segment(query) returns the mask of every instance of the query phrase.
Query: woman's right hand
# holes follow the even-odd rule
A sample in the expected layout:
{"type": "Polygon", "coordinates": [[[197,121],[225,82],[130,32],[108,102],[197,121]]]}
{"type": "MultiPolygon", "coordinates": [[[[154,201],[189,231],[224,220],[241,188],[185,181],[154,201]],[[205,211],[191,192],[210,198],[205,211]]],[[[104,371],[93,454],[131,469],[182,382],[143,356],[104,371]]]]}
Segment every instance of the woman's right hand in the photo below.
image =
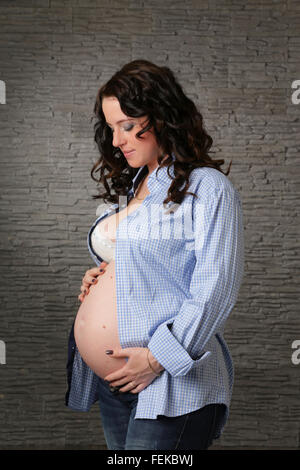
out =
{"type": "Polygon", "coordinates": [[[98,276],[104,274],[105,270],[105,267],[109,264],[103,261],[98,267],[93,268],[86,271],[85,275],[82,280],[82,284],[80,289],[81,293],[78,297],[78,299],[82,302],[84,299],[86,295],[88,295],[90,286],[93,285],[97,284],[98,280],[97,281],[98,276]],[[102,272],[99,270],[103,269],[103,271],[102,272]]]}

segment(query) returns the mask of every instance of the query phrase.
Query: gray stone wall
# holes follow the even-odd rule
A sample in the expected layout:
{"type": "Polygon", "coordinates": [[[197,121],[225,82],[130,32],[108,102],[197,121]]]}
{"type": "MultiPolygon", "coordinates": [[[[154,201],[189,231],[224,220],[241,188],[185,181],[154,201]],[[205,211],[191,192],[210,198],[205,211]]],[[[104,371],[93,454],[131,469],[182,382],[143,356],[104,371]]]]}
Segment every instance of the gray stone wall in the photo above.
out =
{"type": "Polygon", "coordinates": [[[221,438],[211,449],[299,448],[300,390],[300,365],[292,363],[292,342],[300,339],[299,302],[299,188],[300,106],[291,102],[292,82],[300,79],[300,3],[296,0],[166,0],[162,2],[151,0],[0,0],[0,79],[6,82],[6,104],[0,105],[1,167],[1,223],[0,254],[1,276],[1,315],[0,338],[6,345],[6,364],[0,364],[0,448],[87,449],[106,449],[97,403],[88,414],[76,412],[65,407],[67,343],[68,334],[79,305],[77,298],[83,275],[93,264],[86,246],[87,231],[96,217],[96,186],[90,177],[90,170],[98,156],[90,120],[97,90],[120,66],[133,59],[144,58],[171,68],[203,114],[207,128],[214,140],[215,156],[233,162],[229,177],[242,196],[245,231],[245,276],[238,301],[227,324],[225,335],[235,363],[235,381],[229,420],[221,438]]]}

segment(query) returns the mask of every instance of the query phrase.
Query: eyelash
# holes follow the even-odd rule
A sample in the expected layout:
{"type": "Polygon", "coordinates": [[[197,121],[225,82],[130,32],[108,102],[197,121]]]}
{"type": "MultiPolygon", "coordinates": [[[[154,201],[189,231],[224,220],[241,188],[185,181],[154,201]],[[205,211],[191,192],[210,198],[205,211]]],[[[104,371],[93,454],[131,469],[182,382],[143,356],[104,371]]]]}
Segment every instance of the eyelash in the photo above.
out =
{"type": "MultiPolygon", "coordinates": [[[[134,124],[128,126],[130,127],[126,129],[124,128],[125,131],[128,132],[132,130],[134,126],[134,124]]],[[[108,126],[113,133],[115,131],[109,126],[108,126]]]]}

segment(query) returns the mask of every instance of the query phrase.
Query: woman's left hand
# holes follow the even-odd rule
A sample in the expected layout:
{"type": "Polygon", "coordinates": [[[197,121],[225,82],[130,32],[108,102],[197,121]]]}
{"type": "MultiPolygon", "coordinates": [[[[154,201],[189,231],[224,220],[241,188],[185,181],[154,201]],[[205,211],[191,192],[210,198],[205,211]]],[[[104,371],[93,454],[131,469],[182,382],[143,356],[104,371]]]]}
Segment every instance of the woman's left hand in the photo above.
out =
{"type": "Polygon", "coordinates": [[[152,370],[149,365],[147,357],[148,352],[148,348],[135,347],[131,348],[127,348],[115,350],[108,356],[114,358],[128,357],[128,360],[124,366],[118,370],[106,376],[104,380],[110,383],[111,386],[120,386],[125,385],[118,391],[123,392],[138,393],[148,386],[157,376],[152,370]]]}

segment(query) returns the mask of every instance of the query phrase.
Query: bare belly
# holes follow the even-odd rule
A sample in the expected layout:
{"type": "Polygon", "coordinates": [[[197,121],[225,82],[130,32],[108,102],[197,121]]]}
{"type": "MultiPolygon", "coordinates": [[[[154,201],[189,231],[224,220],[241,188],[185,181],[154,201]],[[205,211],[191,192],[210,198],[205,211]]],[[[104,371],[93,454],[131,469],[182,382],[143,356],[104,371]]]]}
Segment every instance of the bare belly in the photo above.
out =
{"type": "Polygon", "coordinates": [[[106,266],[104,274],[98,277],[98,281],[96,285],[91,285],[89,294],[83,300],[76,316],[74,328],[74,334],[77,347],[81,356],[84,361],[96,374],[102,378],[115,371],[123,367],[126,363],[126,358],[113,358],[105,354],[105,350],[117,348],[121,348],[119,340],[118,327],[115,276],[115,261],[113,260],[106,266]]]}

